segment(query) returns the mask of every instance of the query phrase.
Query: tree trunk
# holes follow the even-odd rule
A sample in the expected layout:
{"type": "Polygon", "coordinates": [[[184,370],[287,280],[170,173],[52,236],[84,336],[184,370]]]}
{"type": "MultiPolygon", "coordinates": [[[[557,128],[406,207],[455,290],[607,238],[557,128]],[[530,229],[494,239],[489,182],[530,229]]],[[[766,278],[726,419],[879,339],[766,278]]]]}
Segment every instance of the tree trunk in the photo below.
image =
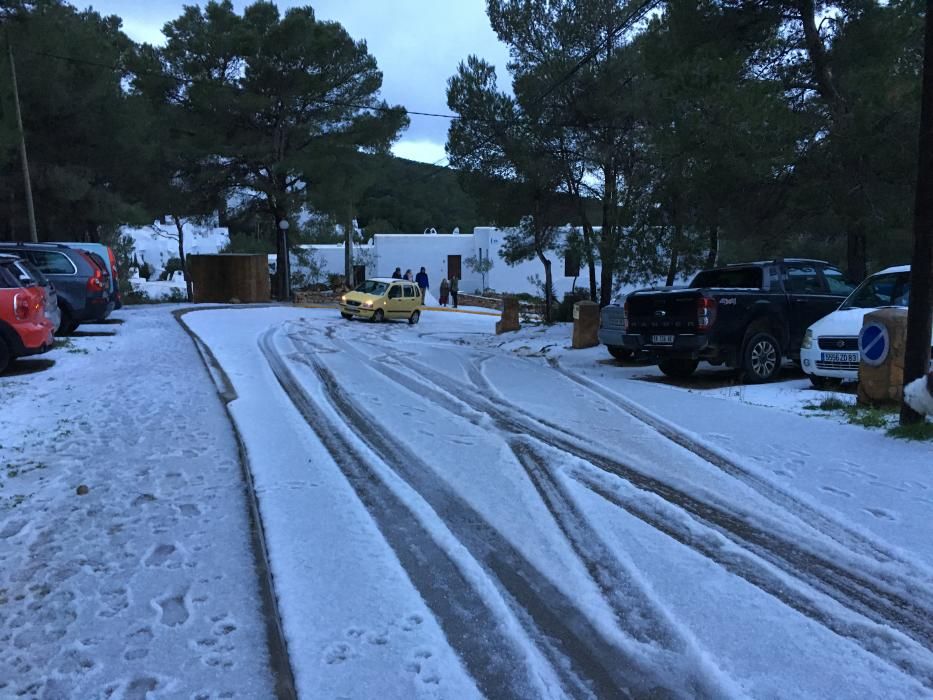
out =
{"type": "Polygon", "coordinates": [[[176,214],[172,214],[178,236],[178,250],[180,262],[186,287],[186,298],[189,303],[193,301],[193,287],[189,275],[187,264],[184,241],[183,220],[176,214]]]}
{"type": "Polygon", "coordinates": [[[856,282],[861,282],[867,275],[867,255],[866,242],[867,236],[861,219],[856,223],[848,228],[847,235],[847,271],[850,278],[856,282]]]}
{"type": "Polygon", "coordinates": [[[616,173],[613,163],[608,163],[603,167],[604,181],[604,187],[602,207],[603,218],[600,245],[600,260],[601,264],[600,287],[600,307],[608,306],[611,302],[616,253],[615,236],[616,231],[615,220],[617,206],[616,197],[616,173]]]}
{"type": "MultiPolygon", "coordinates": [[[[905,360],[903,377],[905,385],[929,372],[930,362],[930,339],[933,332],[933,12],[927,11],[925,23],[925,47],[922,89],[920,134],[919,138],[918,175],[916,189],[914,221],[914,244],[911,268],[911,278],[905,360]]],[[[921,423],[925,418],[904,403],[901,408],[900,421],[902,425],[921,423]]]]}
{"type": "Polygon", "coordinates": [[[552,263],[540,249],[536,249],[536,255],[544,266],[545,274],[544,287],[545,285],[544,294],[545,305],[544,312],[544,317],[545,323],[550,324],[552,321],[551,311],[553,302],[552,288],[553,290],[552,263]]]}
{"type": "Polygon", "coordinates": [[[706,263],[708,268],[715,267],[718,261],[719,249],[719,236],[718,225],[713,224],[709,228],[709,246],[706,263]]]}
{"type": "Polygon", "coordinates": [[[674,227],[673,237],[672,237],[669,263],[666,281],[666,286],[673,286],[676,276],[678,268],[679,254],[683,233],[683,224],[677,223],[674,227]]]}
{"type": "Polygon", "coordinates": [[[583,235],[586,259],[588,271],[589,292],[591,301],[597,301],[597,282],[595,260],[593,249],[593,241],[594,233],[592,227],[584,212],[582,216],[583,228],[583,235]]]}
{"type": "Polygon", "coordinates": [[[352,249],[352,204],[348,204],[348,210],[347,208],[348,217],[345,224],[344,239],[344,251],[345,277],[347,288],[354,288],[353,272],[352,249]]]}

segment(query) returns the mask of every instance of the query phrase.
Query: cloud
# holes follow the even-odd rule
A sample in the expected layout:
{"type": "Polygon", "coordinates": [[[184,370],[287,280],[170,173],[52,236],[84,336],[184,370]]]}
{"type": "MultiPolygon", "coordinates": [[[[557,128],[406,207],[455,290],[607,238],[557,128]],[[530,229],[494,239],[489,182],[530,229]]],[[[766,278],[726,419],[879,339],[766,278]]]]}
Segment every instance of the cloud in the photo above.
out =
{"type": "MultiPolygon", "coordinates": [[[[484,58],[497,66],[501,84],[508,81],[505,66],[508,59],[507,48],[499,41],[489,25],[483,0],[276,0],[283,13],[289,7],[312,5],[318,18],[340,22],[354,39],[366,41],[369,50],[376,58],[384,77],[382,95],[390,104],[400,104],[411,110],[446,114],[446,82],[455,72],[459,63],[472,53],[484,58]]],[[[123,17],[125,31],[135,40],[162,44],[161,26],[182,14],[184,4],[206,4],[205,0],[152,0],[144,3],[124,0],[90,0],[95,8],[105,14],[115,14],[123,17]]],[[[445,119],[413,116],[409,127],[394,150],[402,149],[418,160],[436,161],[442,157],[449,121],[445,119]]],[[[252,0],[235,0],[234,5],[240,13],[252,0]]]]}
{"type": "Polygon", "coordinates": [[[393,154],[401,158],[428,163],[435,163],[439,165],[446,165],[446,156],[443,143],[425,140],[404,139],[393,145],[392,150],[393,154]]]}

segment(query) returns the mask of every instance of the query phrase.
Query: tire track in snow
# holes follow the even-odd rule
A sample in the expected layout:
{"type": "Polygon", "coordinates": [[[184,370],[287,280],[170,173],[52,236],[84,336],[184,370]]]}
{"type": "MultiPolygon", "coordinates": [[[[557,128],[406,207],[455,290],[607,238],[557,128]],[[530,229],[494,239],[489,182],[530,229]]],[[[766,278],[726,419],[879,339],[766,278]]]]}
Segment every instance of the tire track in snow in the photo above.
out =
{"type": "MultiPolygon", "coordinates": [[[[699,441],[686,432],[634,402],[608,389],[577,373],[562,367],[556,358],[548,358],[548,365],[564,377],[599,397],[624,413],[647,425],[669,440],[699,457],[750,488],[766,499],[788,511],[814,529],[833,539],[841,545],[883,563],[895,562],[911,571],[916,571],[916,565],[885,545],[838,522],[816,508],[802,501],[711,447],[699,441]]],[[[917,571],[916,576],[929,579],[917,571]]]]}
{"type": "MultiPolygon", "coordinates": [[[[789,538],[754,525],[748,517],[736,512],[729,512],[722,505],[701,502],[691,497],[687,510],[718,529],[729,538],[773,564],[800,578],[806,579],[810,585],[853,610],[878,623],[892,626],[913,638],[927,649],[933,650],[933,603],[927,590],[904,578],[878,577],[855,569],[856,564],[846,567],[789,538]]],[[[500,396],[500,405],[507,404],[510,410],[572,440],[574,436],[560,426],[532,414],[526,410],[509,402],[500,396]]],[[[607,471],[638,471],[613,459],[586,450],[588,455],[574,454],[607,471]]],[[[476,367],[471,365],[467,371],[475,386],[488,392],[498,394],[476,367]]],[[[682,500],[688,495],[678,490],[676,497],[682,500]]],[[[541,441],[548,442],[547,435],[541,441]]]]}
{"type": "MultiPolygon", "coordinates": [[[[622,631],[631,635],[638,650],[634,652],[610,640],[533,563],[528,560],[500,533],[434,473],[431,467],[405,447],[384,437],[379,431],[365,429],[373,421],[342,389],[333,373],[315,357],[321,346],[310,343],[300,335],[291,334],[292,341],[311,350],[301,356],[315,374],[332,406],[346,423],[404,480],[428,502],[442,521],[499,585],[531,637],[550,661],[570,692],[599,697],[642,697],[653,694],[674,692],[675,696],[696,697],[722,697],[725,690],[696,663],[686,663],[689,645],[646,599],[629,601],[643,619],[622,631]]],[[[355,355],[359,354],[356,349],[344,347],[355,355]]]]}
{"type": "MultiPolygon", "coordinates": [[[[641,490],[654,494],[687,513],[699,523],[718,532],[745,549],[867,619],[863,621],[846,620],[808,599],[796,600],[791,607],[808,616],[831,631],[855,642],[867,651],[915,678],[929,688],[933,688],[933,664],[917,660],[929,656],[933,617],[901,596],[889,601],[891,594],[852,571],[840,569],[836,564],[804,550],[794,542],[753,526],[743,516],[727,512],[717,505],[704,502],[634,468],[597,453],[579,444],[561,428],[530,414],[510,403],[506,410],[491,400],[476,396],[476,389],[409,358],[395,354],[386,359],[406,365],[441,391],[432,391],[423,381],[415,380],[360,353],[348,343],[338,340],[340,345],[392,379],[460,416],[476,422],[463,407],[490,418],[502,432],[532,437],[545,445],[580,459],[604,472],[617,476],[641,490]],[[826,569],[856,581],[853,585],[825,574],[826,569]],[[527,415],[527,420],[515,420],[508,412],[527,415]]],[[[752,576],[757,581],[765,581],[760,570],[752,576]]],[[[768,594],[776,592],[762,588],[768,594]]]]}
{"type": "Polygon", "coordinates": [[[281,387],[325,447],[375,521],[415,586],[438,620],[445,634],[483,693],[490,697],[529,697],[535,685],[534,679],[530,678],[520,645],[504,630],[495,613],[464,576],[457,564],[420,523],[417,517],[383,480],[377,472],[304,391],[273,345],[274,329],[260,338],[260,347],[281,387]]]}

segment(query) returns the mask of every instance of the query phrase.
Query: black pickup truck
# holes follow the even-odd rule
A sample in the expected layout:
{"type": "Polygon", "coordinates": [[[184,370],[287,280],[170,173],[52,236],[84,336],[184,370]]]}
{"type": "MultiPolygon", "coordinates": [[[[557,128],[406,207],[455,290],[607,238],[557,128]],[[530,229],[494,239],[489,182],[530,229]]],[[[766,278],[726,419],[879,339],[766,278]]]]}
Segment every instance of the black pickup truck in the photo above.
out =
{"type": "Polygon", "coordinates": [[[699,272],[688,288],[668,288],[641,290],[627,296],[624,307],[608,306],[602,310],[599,338],[616,358],[647,352],[655,358],[662,372],[670,376],[683,378],[692,374],[701,360],[714,364],[740,368],[746,381],[763,382],[774,379],[779,373],[784,358],[798,359],[803,334],[811,324],[836,309],[854,288],[841,271],[825,262],[805,259],[779,259],[771,261],[734,265],[699,272]]]}

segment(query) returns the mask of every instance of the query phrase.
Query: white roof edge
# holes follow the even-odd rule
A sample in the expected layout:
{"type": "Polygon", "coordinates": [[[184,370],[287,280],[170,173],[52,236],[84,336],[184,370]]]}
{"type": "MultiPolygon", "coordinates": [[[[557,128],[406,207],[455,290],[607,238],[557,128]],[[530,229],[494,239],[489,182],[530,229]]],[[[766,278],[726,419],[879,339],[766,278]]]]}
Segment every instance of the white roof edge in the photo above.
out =
{"type": "Polygon", "coordinates": [[[908,265],[903,265],[899,266],[895,266],[884,269],[878,272],[874,273],[875,275],[880,274],[885,274],[905,272],[910,272],[912,266],[908,265]]]}

